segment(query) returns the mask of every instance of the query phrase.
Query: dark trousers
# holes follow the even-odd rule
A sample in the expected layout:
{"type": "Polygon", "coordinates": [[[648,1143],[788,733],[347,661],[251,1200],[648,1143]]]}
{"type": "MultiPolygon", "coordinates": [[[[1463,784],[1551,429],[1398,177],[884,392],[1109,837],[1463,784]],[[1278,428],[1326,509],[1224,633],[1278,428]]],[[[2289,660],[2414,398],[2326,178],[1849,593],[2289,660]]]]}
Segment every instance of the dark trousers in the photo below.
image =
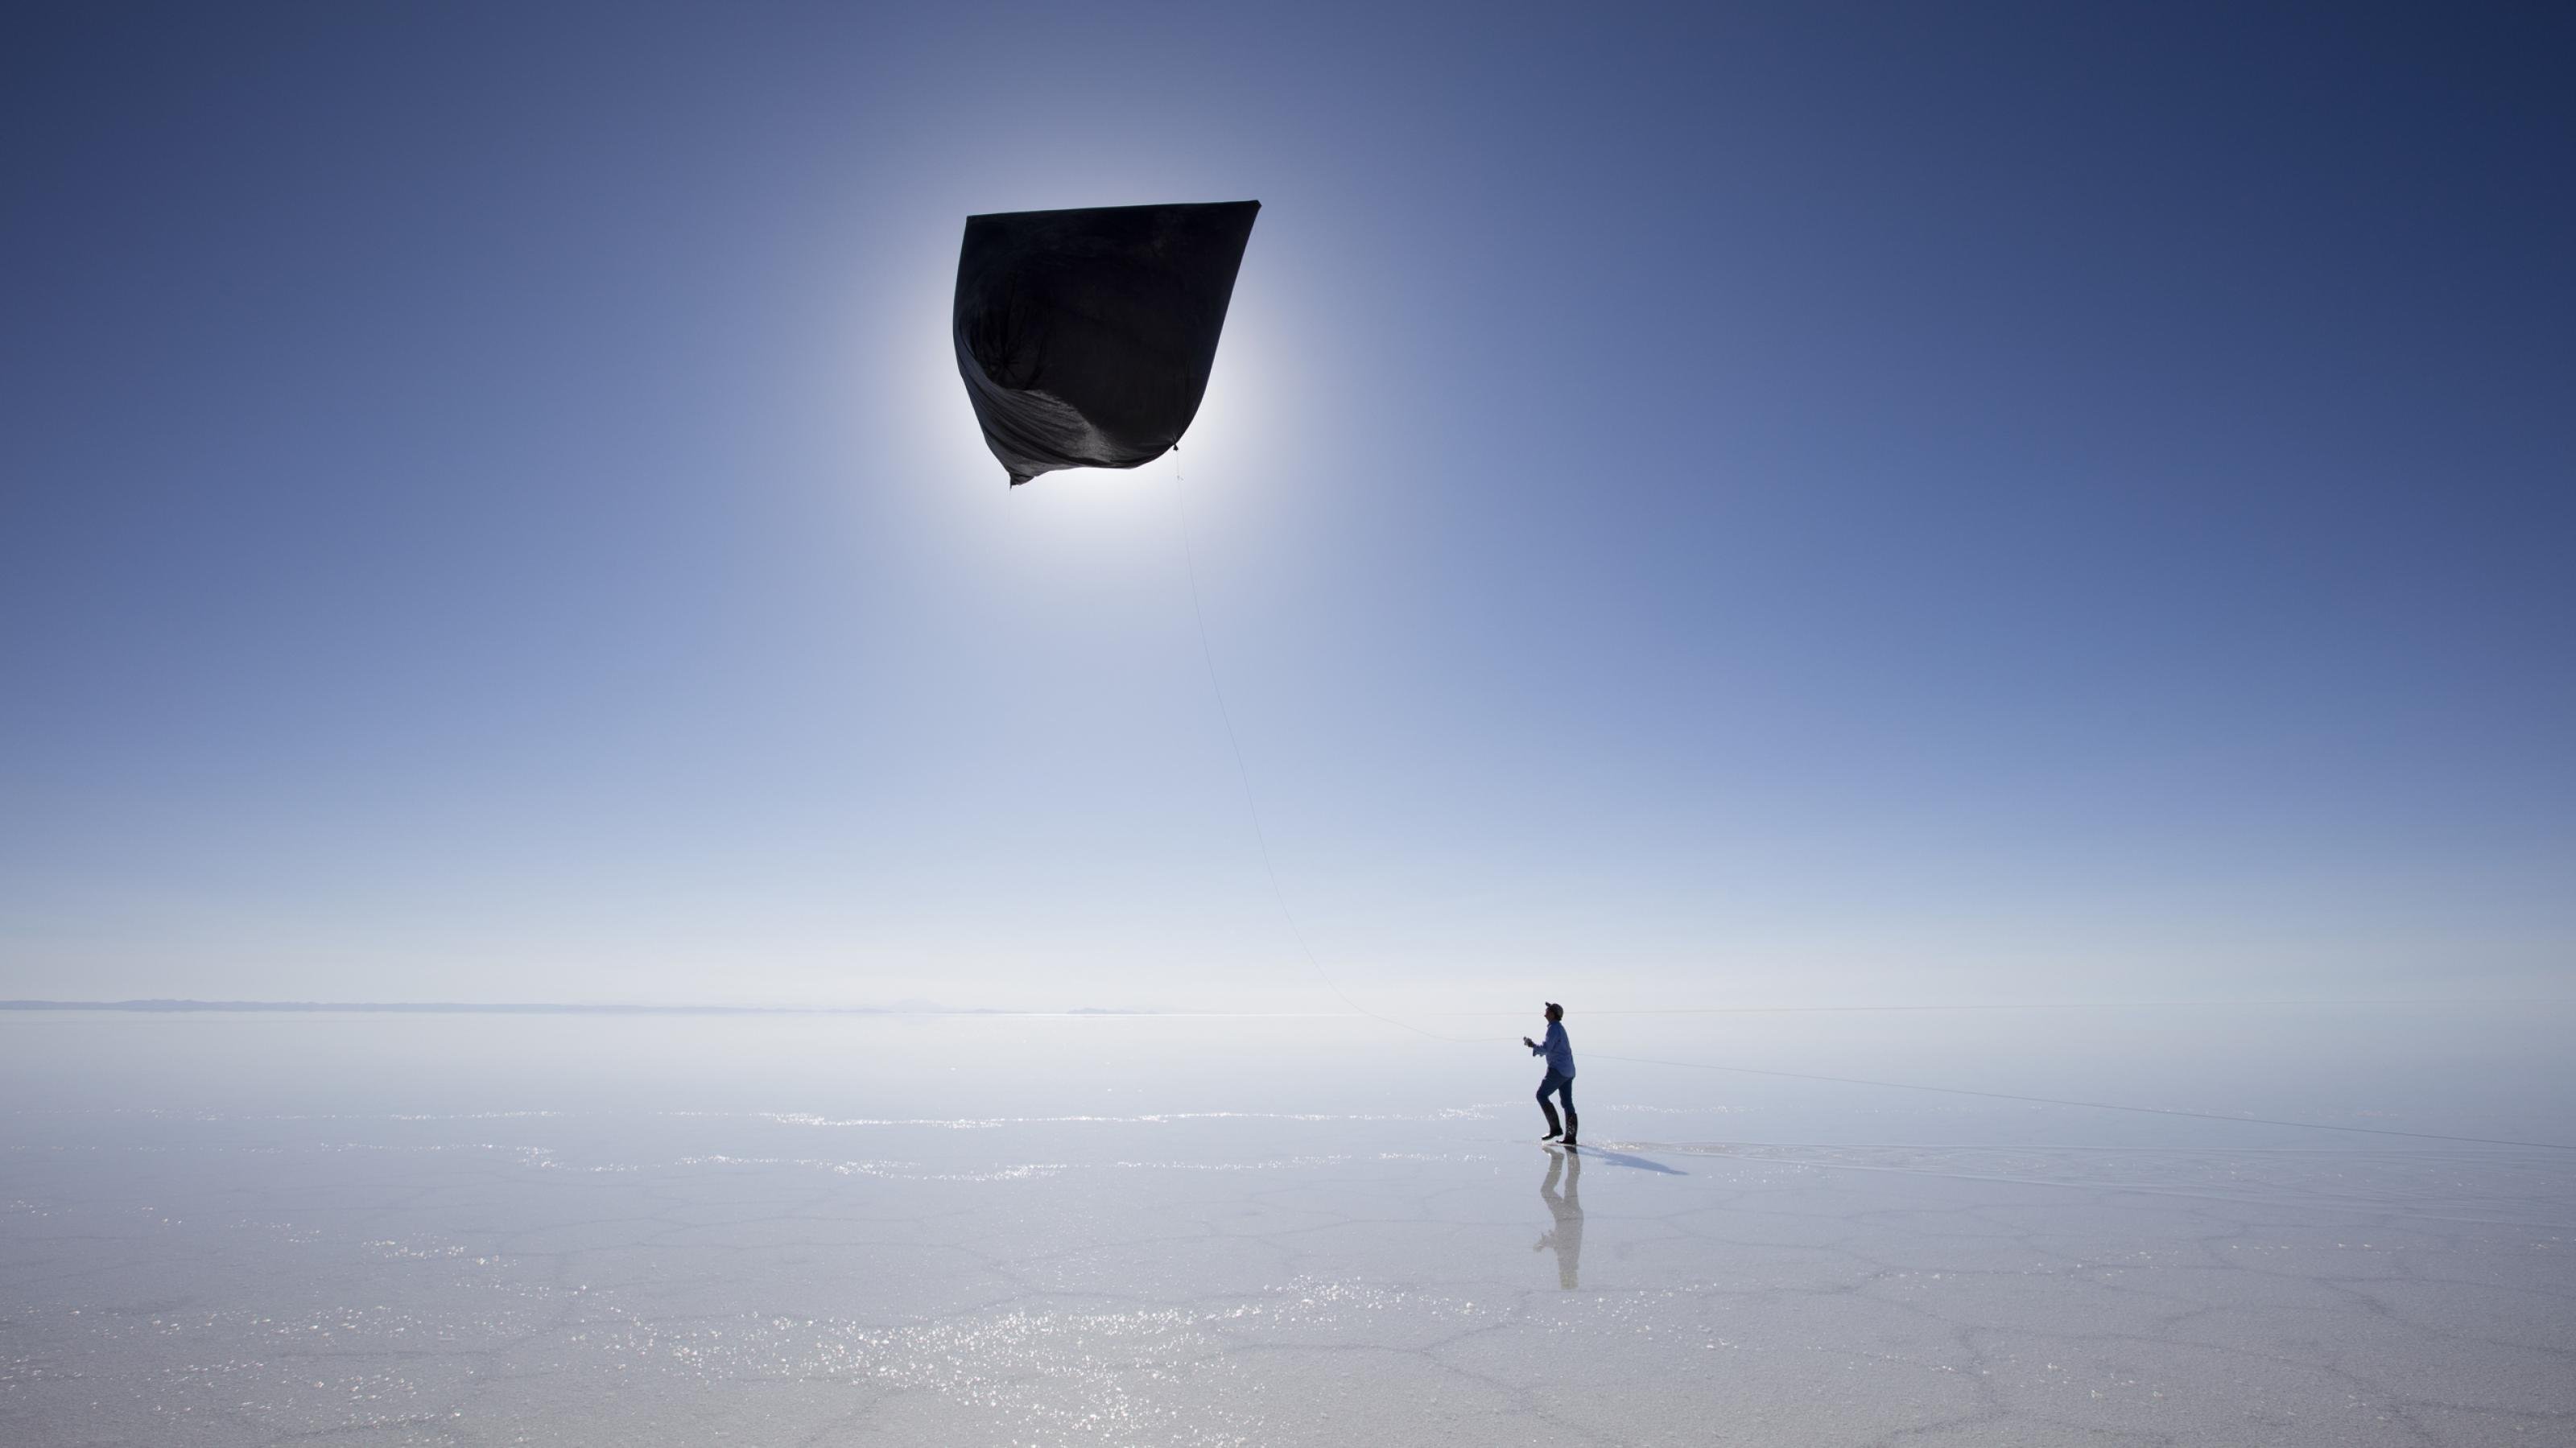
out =
{"type": "Polygon", "coordinates": [[[1537,1092],[1537,1098],[1552,1135],[1560,1133],[1570,1139],[1575,1137],[1578,1120],[1572,1096],[1572,1077],[1550,1069],[1545,1074],[1537,1092]],[[1556,1107],[1549,1099],[1552,1093],[1564,1104],[1564,1117],[1561,1129],[1556,1107]]]}

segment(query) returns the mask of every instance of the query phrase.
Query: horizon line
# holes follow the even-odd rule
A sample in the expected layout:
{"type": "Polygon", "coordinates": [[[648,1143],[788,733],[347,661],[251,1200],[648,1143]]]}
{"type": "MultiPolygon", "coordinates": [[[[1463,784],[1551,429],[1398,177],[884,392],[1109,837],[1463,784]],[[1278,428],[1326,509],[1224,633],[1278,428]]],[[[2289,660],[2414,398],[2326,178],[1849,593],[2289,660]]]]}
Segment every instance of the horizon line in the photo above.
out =
{"type": "Polygon", "coordinates": [[[1107,1015],[1234,1014],[1221,1012],[1173,1012],[1144,1009],[1085,1007],[1064,1008],[818,1005],[667,1004],[622,1002],[257,1001],[180,998],[143,998],[109,1001],[30,999],[0,999],[0,1010],[32,1011],[65,1010],[156,1012],[328,1012],[677,1014],[1032,1015],[1107,1015]]]}
{"type": "MultiPolygon", "coordinates": [[[[121,1000],[20,999],[0,999],[0,1012],[88,1011],[142,1013],[327,1013],[687,1015],[1116,1016],[1312,1018],[1367,1015],[1353,1011],[1188,1010],[1086,1007],[1063,1008],[604,1002],[279,1001],[136,998],[121,1000]]],[[[1658,1015],[1728,1015],[2117,1010],[2226,1007],[2388,1007],[2533,1005],[2559,1007],[2576,1006],[2576,997],[2509,997],[2295,998],[2117,1001],[1980,1002],[1939,1004],[1783,1005],[1599,1009],[1579,1013],[1591,1017],[1658,1015]]],[[[1525,1011],[1419,1012],[1424,1019],[1516,1018],[1525,1011]]]]}

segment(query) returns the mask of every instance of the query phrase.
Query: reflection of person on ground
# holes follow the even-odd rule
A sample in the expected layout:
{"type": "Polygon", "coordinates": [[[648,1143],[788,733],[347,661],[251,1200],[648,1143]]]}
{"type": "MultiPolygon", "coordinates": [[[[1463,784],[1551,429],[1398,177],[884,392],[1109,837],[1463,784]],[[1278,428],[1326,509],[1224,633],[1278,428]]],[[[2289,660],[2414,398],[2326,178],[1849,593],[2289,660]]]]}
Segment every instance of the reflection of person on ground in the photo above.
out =
{"type": "Polygon", "coordinates": [[[1562,1024],[1563,1007],[1556,1003],[1546,1003],[1544,1013],[1548,1024],[1543,1040],[1533,1041],[1525,1036],[1522,1041],[1534,1054],[1546,1057],[1547,1069],[1537,1092],[1537,1098],[1549,1128],[1542,1140],[1557,1140],[1560,1136],[1567,1147],[1577,1147],[1577,1118],[1571,1092],[1575,1069],[1567,1036],[1562,1024]],[[1548,1099],[1555,1094],[1564,1105],[1564,1118],[1561,1127],[1555,1105],[1548,1099]]]}
{"type": "Polygon", "coordinates": [[[1582,1157],[1578,1153],[1553,1153],[1540,1192],[1554,1219],[1554,1229],[1543,1234],[1532,1251],[1553,1248],[1557,1257],[1561,1289],[1577,1289],[1584,1219],[1578,1191],[1582,1157]],[[1562,1173],[1564,1193],[1557,1192],[1562,1173]]]}

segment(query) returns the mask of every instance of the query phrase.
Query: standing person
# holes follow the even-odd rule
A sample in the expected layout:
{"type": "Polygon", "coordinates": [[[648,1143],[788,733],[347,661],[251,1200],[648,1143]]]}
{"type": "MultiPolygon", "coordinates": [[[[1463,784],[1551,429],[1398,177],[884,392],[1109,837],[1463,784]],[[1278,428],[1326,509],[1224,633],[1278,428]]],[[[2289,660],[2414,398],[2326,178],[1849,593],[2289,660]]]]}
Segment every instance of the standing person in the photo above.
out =
{"type": "Polygon", "coordinates": [[[1557,1140],[1561,1135],[1564,1145],[1570,1148],[1577,1146],[1577,1118],[1571,1091],[1575,1068],[1567,1035],[1562,1024],[1563,1007],[1556,1003],[1545,1003],[1544,1014],[1548,1023],[1543,1040],[1521,1039],[1534,1055],[1544,1055],[1548,1067],[1536,1095],[1549,1128],[1542,1140],[1557,1140]],[[1552,1093],[1564,1104],[1564,1118],[1561,1128],[1555,1106],[1549,1099],[1552,1093]]]}

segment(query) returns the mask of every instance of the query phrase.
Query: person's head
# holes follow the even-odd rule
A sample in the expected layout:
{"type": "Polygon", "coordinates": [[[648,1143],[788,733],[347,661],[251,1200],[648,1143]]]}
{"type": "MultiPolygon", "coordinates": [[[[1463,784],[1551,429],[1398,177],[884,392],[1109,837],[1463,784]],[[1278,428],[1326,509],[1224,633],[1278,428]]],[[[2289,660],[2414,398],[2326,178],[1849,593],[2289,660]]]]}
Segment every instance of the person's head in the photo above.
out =
{"type": "Polygon", "coordinates": [[[1550,1023],[1561,1022],[1564,1013],[1563,1008],[1559,1003],[1550,1002],[1544,1004],[1544,1016],[1550,1023]]]}

